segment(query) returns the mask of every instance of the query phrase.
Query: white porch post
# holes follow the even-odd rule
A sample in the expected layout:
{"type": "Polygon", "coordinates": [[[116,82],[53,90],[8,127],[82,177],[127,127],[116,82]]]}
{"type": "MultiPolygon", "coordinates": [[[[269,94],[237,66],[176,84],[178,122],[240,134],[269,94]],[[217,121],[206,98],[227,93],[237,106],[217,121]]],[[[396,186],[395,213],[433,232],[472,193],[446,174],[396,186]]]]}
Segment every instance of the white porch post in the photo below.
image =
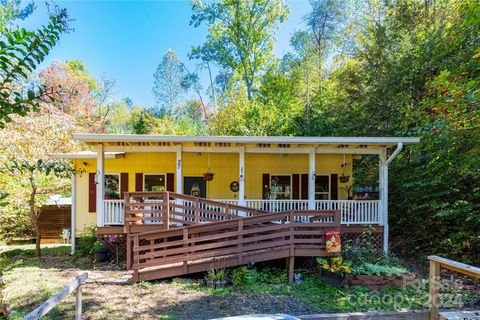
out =
{"type": "Polygon", "coordinates": [[[316,157],[315,148],[311,148],[309,152],[309,170],[308,191],[308,209],[311,210],[315,210],[315,178],[316,172],[315,163],[316,157]]]}
{"type": "Polygon", "coordinates": [[[180,144],[179,143],[176,147],[176,193],[183,193],[183,185],[182,168],[183,167],[182,160],[182,145],[180,144]]]}
{"type": "Polygon", "coordinates": [[[96,184],[96,200],[97,222],[97,227],[104,227],[104,191],[105,185],[104,181],[105,181],[104,177],[105,171],[105,162],[104,147],[102,143],[97,145],[97,161],[96,184]]]}
{"type": "Polygon", "coordinates": [[[245,198],[245,148],[241,146],[241,149],[239,153],[239,194],[238,198],[239,202],[238,202],[240,206],[245,206],[246,203],[245,198]]]}
{"type": "Polygon", "coordinates": [[[76,173],[72,173],[71,181],[72,185],[71,206],[71,254],[73,255],[75,254],[76,246],[76,189],[77,191],[76,182],[76,173]]]}
{"type": "Polygon", "coordinates": [[[383,241],[383,250],[388,253],[388,238],[389,234],[388,215],[388,167],[386,162],[387,151],[385,147],[381,152],[379,156],[379,195],[380,201],[379,206],[381,217],[381,221],[384,228],[383,241]]]}

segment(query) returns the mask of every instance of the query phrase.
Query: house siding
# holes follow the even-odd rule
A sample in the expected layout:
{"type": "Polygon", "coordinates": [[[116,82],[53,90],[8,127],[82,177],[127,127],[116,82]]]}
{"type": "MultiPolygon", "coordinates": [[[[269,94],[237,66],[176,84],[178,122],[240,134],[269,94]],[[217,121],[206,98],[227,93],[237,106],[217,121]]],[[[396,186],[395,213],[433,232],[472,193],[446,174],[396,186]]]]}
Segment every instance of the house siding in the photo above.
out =
{"type": "MultiPolygon", "coordinates": [[[[262,199],[262,174],[266,173],[277,174],[308,174],[308,154],[291,154],[284,156],[277,154],[258,154],[246,153],[245,158],[245,195],[247,199],[262,199]]],[[[110,159],[105,159],[105,173],[128,173],[128,191],[135,191],[135,173],[175,173],[176,157],[175,153],[126,153],[124,158],[110,159]]],[[[207,183],[207,199],[238,199],[238,194],[231,191],[229,186],[232,181],[238,180],[239,170],[238,166],[239,160],[239,155],[235,153],[210,153],[210,169],[215,175],[213,180],[207,183]]],[[[77,178],[77,193],[76,200],[77,216],[76,221],[78,234],[82,233],[85,228],[96,224],[96,212],[89,212],[89,178],[89,173],[96,171],[96,159],[77,159],[76,164],[77,168],[84,171],[77,178]]],[[[182,156],[183,170],[183,176],[201,176],[208,171],[209,158],[208,153],[195,154],[184,152],[182,156]]],[[[344,159],[344,155],[316,154],[316,174],[342,174],[341,165],[344,159]]],[[[345,160],[349,164],[344,174],[352,176],[352,155],[345,155],[345,160]]],[[[346,191],[342,189],[344,184],[338,184],[338,199],[347,199],[346,191]]],[[[176,175],[174,185],[176,191],[176,175]]]]}

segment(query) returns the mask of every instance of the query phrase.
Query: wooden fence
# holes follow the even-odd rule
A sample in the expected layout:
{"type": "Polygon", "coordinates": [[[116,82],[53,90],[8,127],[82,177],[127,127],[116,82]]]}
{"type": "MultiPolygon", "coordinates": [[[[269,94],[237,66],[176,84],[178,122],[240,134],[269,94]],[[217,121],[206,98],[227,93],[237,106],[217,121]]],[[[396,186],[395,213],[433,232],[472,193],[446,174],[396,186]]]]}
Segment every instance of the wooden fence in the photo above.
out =
{"type": "Polygon", "coordinates": [[[440,277],[441,269],[443,268],[458,272],[466,275],[480,279],[480,268],[472,266],[436,256],[429,256],[430,263],[429,286],[429,316],[431,320],[435,320],[439,319],[440,294],[441,280],[441,275],[440,277]]]}
{"type": "Polygon", "coordinates": [[[78,320],[82,319],[82,284],[85,283],[88,277],[88,273],[84,273],[80,275],[72,282],[54,296],[49,299],[43,303],[24,318],[24,320],[36,320],[47,314],[51,310],[55,307],[70,294],[75,291],[75,319],[78,320]]]}
{"type": "MultiPolygon", "coordinates": [[[[172,276],[208,270],[213,260],[221,261],[221,267],[227,267],[243,264],[250,261],[263,261],[298,256],[322,256],[329,255],[325,249],[325,232],[332,228],[338,228],[340,224],[340,213],[336,211],[291,211],[281,213],[238,218],[217,223],[195,225],[167,230],[143,232],[129,235],[128,243],[133,242],[133,257],[134,281],[146,280],[172,276]],[[152,267],[158,270],[147,270],[152,267]]],[[[289,273],[293,276],[293,264],[289,273]]],[[[127,259],[127,266],[131,265],[131,261],[127,259]]]]}

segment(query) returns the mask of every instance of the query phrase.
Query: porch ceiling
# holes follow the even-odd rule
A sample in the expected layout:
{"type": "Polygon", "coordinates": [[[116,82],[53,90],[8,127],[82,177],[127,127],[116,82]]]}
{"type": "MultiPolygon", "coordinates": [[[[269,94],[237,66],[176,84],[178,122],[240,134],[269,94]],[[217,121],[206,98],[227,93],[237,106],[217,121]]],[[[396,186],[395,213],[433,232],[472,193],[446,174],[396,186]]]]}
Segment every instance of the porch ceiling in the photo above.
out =
{"type": "Polygon", "coordinates": [[[123,144],[129,145],[131,143],[146,145],[164,143],[168,145],[190,143],[197,144],[210,143],[247,145],[245,144],[273,144],[280,145],[285,144],[298,145],[303,148],[308,145],[319,146],[323,145],[333,147],[365,146],[378,147],[390,147],[402,143],[406,145],[419,143],[420,139],[416,137],[300,137],[278,136],[176,136],[154,135],[144,135],[124,134],[120,135],[114,134],[74,134],[73,138],[91,145],[100,143],[123,144]]]}

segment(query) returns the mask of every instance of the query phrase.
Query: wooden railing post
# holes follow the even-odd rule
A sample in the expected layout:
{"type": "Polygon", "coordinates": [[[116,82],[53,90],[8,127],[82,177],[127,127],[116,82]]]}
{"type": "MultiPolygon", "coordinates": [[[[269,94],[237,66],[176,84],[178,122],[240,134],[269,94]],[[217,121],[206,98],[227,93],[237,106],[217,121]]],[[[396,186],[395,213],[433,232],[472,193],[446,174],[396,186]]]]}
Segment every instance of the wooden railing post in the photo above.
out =
{"type": "Polygon", "coordinates": [[[430,260],[429,281],[429,320],[437,320],[439,317],[440,291],[440,283],[441,285],[440,276],[440,265],[437,261],[430,260]]]}
{"type": "Polygon", "coordinates": [[[129,201],[130,197],[128,192],[125,192],[124,195],[124,231],[126,234],[130,233],[129,226],[130,228],[130,221],[127,220],[127,216],[128,216],[127,212],[130,208],[130,203],[129,201]]]}
{"type": "Polygon", "coordinates": [[[82,318],[82,287],[81,285],[76,289],[75,294],[75,308],[76,310],[75,315],[75,319],[77,320],[81,320],[82,318]]]}
{"type": "Polygon", "coordinates": [[[170,194],[168,191],[164,193],[164,201],[163,199],[166,209],[166,219],[164,219],[164,220],[166,224],[166,229],[169,229],[170,227],[170,194]]]}
{"type": "Polygon", "coordinates": [[[198,224],[200,222],[199,215],[199,200],[197,197],[195,200],[194,215],[194,219],[196,224],[198,224]]]}
{"type": "Polygon", "coordinates": [[[183,235],[184,245],[183,244],[184,250],[184,255],[185,259],[183,263],[183,273],[186,274],[188,273],[188,263],[187,259],[188,255],[188,240],[189,236],[188,231],[188,227],[184,227],[183,231],[183,235]]]}
{"type": "Polygon", "coordinates": [[[293,284],[294,278],[294,271],[295,257],[294,236],[294,232],[295,218],[294,211],[292,208],[289,213],[289,244],[290,242],[289,248],[288,269],[289,278],[289,282],[293,284]]]}
{"type": "Polygon", "coordinates": [[[126,268],[127,270],[131,270],[131,263],[132,251],[131,242],[131,238],[130,234],[127,234],[126,241],[126,268]]]}
{"type": "Polygon", "coordinates": [[[243,264],[243,231],[244,221],[243,219],[239,219],[238,222],[238,234],[239,232],[238,239],[238,246],[239,250],[238,257],[238,263],[239,265],[243,264]]]}

